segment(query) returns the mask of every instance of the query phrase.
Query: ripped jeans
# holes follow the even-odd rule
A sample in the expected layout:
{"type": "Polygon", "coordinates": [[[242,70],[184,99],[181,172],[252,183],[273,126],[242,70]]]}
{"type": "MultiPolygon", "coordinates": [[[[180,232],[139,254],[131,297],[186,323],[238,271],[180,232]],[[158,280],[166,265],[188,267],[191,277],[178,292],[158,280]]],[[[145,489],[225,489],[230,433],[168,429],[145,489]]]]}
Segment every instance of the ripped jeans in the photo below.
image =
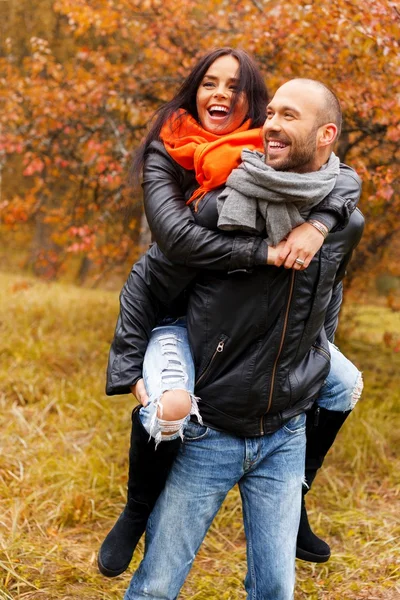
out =
{"type": "Polygon", "coordinates": [[[331,356],[331,364],[330,371],[320,391],[316,404],[321,407],[327,410],[341,412],[346,412],[353,409],[361,396],[363,385],[362,374],[350,360],[346,358],[334,344],[329,343],[329,347],[331,356]]]}
{"type": "MultiPolygon", "coordinates": [[[[194,393],[195,371],[186,328],[186,318],[181,318],[169,325],[161,325],[153,330],[149,342],[144,361],[143,370],[144,383],[149,399],[148,405],[140,410],[140,418],[144,427],[157,442],[171,440],[183,435],[183,431],[192,414],[196,415],[200,423],[202,423],[194,393]],[[164,421],[157,416],[160,398],[165,391],[177,389],[187,391],[191,398],[192,407],[189,415],[180,421],[164,421]]],[[[352,410],[360,397],[363,386],[362,376],[354,364],[343,355],[337,347],[330,343],[331,363],[331,368],[316,402],[318,406],[331,411],[346,412],[352,410]]]]}
{"type": "Polygon", "coordinates": [[[198,411],[197,399],[194,395],[195,372],[193,360],[188,338],[185,318],[181,318],[168,325],[162,325],[153,329],[146,352],[143,365],[143,377],[145,386],[149,399],[147,406],[140,409],[139,415],[142,423],[147,432],[156,440],[156,444],[160,442],[174,439],[178,437],[183,438],[183,431],[192,414],[196,415],[199,423],[203,423],[198,411]],[[162,407],[160,400],[163,393],[172,390],[186,390],[191,398],[191,409],[189,414],[184,418],[178,421],[167,421],[162,419],[162,414],[158,416],[162,407]]]}

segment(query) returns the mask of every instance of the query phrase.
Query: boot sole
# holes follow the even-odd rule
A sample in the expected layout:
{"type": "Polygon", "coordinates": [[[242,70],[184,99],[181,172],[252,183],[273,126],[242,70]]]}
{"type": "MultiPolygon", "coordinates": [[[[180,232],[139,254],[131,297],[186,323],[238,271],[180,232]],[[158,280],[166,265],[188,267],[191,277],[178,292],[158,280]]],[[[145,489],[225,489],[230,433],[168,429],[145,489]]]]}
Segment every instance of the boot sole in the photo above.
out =
{"type": "Polygon", "coordinates": [[[118,576],[125,572],[128,568],[130,563],[130,561],[123,567],[117,570],[111,570],[107,568],[103,565],[101,561],[100,554],[98,554],[97,560],[98,568],[100,572],[100,573],[106,577],[111,578],[118,576]]]}
{"type": "Polygon", "coordinates": [[[327,562],[330,558],[331,554],[326,554],[324,555],[312,553],[297,547],[296,550],[296,558],[297,558],[304,561],[316,563],[322,563],[327,562]]]}

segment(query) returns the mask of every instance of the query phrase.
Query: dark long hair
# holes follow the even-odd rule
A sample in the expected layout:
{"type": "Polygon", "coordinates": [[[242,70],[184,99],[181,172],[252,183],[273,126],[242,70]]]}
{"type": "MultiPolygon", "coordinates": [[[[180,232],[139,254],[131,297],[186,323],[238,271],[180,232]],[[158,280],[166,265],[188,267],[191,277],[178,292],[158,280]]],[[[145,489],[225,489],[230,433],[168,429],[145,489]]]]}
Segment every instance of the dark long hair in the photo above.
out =
{"type": "Polygon", "coordinates": [[[180,107],[186,110],[198,121],[196,102],[197,91],[206,72],[216,59],[229,55],[237,59],[239,63],[238,86],[232,101],[232,107],[234,107],[241,92],[245,93],[249,107],[246,119],[251,119],[251,126],[255,128],[262,126],[266,117],[266,108],[268,101],[268,92],[262,75],[253,58],[243,50],[226,47],[222,47],[209,52],[201,58],[184,81],[174,97],[155,112],[152,125],[146,137],[134,155],[131,172],[134,181],[138,182],[143,165],[145,153],[150,143],[154,140],[158,140],[162,126],[180,107]]]}

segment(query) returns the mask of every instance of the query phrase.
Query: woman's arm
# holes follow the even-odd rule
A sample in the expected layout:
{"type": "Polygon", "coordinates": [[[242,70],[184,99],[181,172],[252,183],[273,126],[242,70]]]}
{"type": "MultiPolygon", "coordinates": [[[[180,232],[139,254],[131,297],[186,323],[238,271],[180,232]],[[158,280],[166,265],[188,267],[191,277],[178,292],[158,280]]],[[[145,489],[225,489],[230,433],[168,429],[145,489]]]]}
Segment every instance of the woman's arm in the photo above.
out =
{"type": "MultiPolygon", "coordinates": [[[[172,263],[185,265],[197,268],[228,271],[249,270],[255,266],[270,263],[267,246],[264,240],[256,236],[232,236],[202,227],[196,223],[192,211],[186,204],[183,190],[185,186],[185,173],[170,157],[161,142],[152,142],[146,156],[143,173],[144,202],[146,215],[153,237],[162,251],[172,263]]],[[[361,188],[360,181],[354,170],[341,164],[341,171],[333,191],[310,214],[309,218],[319,221],[329,230],[344,227],[359,199],[361,188]]],[[[292,268],[297,257],[305,258],[307,266],[323,242],[323,236],[311,225],[306,226],[302,225],[289,234],[285,247],[281,251],[274,265],[292,268]]]]}
{"type": "Polygon", "coordinates": [[[163,255],[155,243],[149,250],[134,266],[120,294],[120,310],[114,335],[110,350],[107,370],[106,395],[127,394],[142,376],[142,366],[151,331],[159,321],[160,317],[164,315],[168,307],[190,283],[196,275],[196,270],[187,267],[174,265],[163,255]]]}
{"type": "Polygon", "coordinates": [[[261,238],[256,236],[232,236],[202,227],[196,223],[192,211],[186,204],[183,190],[185,186],[185,173],[170,157],[161,142],[152,142],[146,156],[143,172],[144,203],[146,215],[153,237],[162,251],[172,263],[198,268],[227,271],[248,270],[257,265],[267,265],[267,243],[261,238]]]}

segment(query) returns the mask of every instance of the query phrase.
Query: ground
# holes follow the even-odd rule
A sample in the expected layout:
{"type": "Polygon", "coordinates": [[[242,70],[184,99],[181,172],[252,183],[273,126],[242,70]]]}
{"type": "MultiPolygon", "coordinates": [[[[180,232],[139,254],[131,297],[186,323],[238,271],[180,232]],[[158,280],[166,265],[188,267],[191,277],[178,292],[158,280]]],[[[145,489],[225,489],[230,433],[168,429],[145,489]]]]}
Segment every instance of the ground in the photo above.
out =
{"type": "MultiPolygon", "coordinates": [[[[130,420],[134,399],[127,396],[107,398],[104,393],[105,368],[118,310],[118,292],[93,291],[59,284],[45,284],[30,278],[0,273],[0,358],[0,598],[16,600],[120,600],[143,551],[141,544],[127,574],[115,579],[104,579],[96,569],[96,556],[100,543],[124,505],[130,420]]],[[[400,313],[373,303],[353,303],[347,306],[339,341],[340,347],[364,372],[365,388],[362,400],[349,418],[307,498],[312,525],[332,546],[332,560],[321,566],[298,561],[296,600],[396,600],[399,596],[399,460],[394,451],[399,447],[399,390],[400,352],[396,352],[400,333],[400,313]]],[[[229,495],[210,530],[180,597],[184,600],[244,600],[245,546],[238,492],[235,488],[229,495]]]]}

